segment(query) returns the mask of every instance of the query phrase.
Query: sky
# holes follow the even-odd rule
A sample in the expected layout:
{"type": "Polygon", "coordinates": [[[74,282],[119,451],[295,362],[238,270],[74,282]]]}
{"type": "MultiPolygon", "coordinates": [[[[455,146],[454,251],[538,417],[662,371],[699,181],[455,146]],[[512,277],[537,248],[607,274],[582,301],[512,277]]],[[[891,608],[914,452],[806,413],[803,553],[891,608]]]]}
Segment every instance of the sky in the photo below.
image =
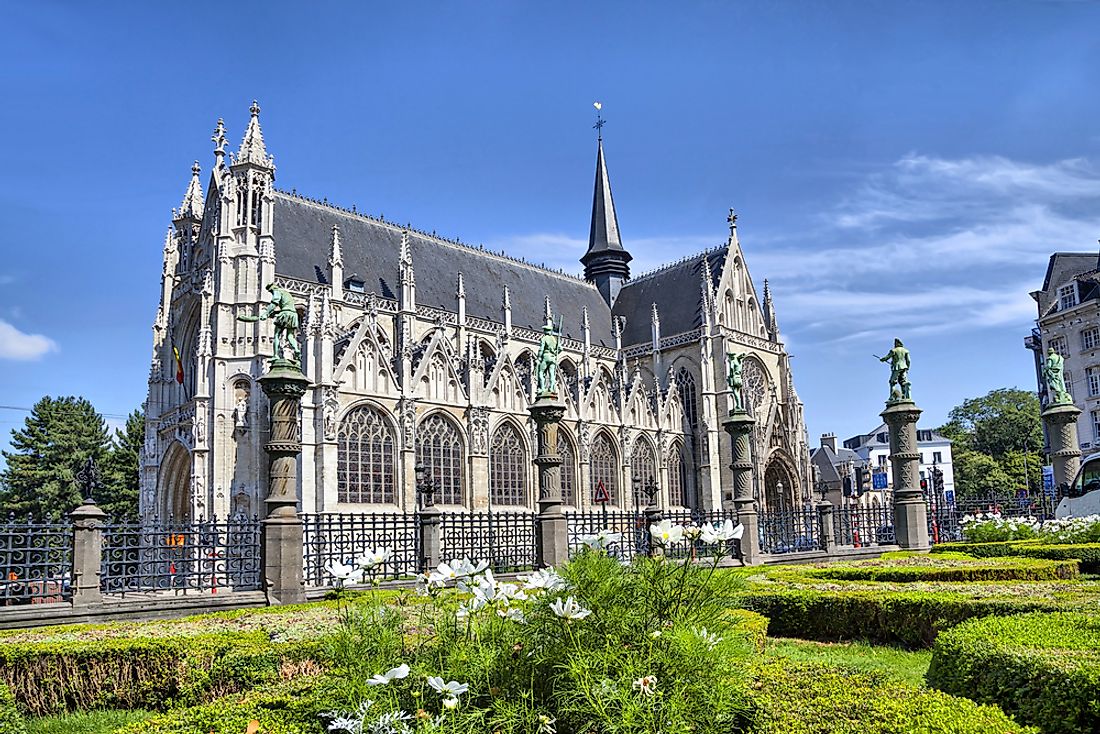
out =
{"type": "Polygon", "coordinates": [[[899,336],[913,352],[912,389],[928,427],[941,424],[952,406],[997,387],[1036,385],[1031,354],[1022,346],[1036,313],[1028,292],[1040,287],[1050,252],[1095,250],[1100,232],[1100,6],[1090,2],[846,2],[408,2],[56,3],[4,3],[0,66],[0,446],[42,395],[84,395],[116,426],[145,398],[165,231],[198,159],[206,179],[213,157],[210,135],[221,116],[235,151],[256,98],[278,186],[578,273],[588,234],[595,157],[594,100],[603,102],[605,151],[622,234],[635,274],[724,242],[728,208],[737,209],[739,237],[758,290],[769,279],[813,446],[824,431],[844,438],[875,428],[887,391],[888,368],[875,360],[899,336]]]}

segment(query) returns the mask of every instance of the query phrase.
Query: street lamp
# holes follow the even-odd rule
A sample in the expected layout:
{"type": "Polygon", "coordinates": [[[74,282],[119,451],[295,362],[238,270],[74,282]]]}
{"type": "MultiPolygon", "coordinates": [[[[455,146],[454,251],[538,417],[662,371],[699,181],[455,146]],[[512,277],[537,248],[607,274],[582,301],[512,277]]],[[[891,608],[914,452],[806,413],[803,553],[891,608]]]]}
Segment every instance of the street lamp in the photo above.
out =
{"type": "Polygon", "coordinates": [[[417,463],[414,469],[416,477],[416,489],[420,502],[420,508],[433,507],[435,503],[434,496],[436,489],[435,482],[426,476],[426,469],[422,463],[417,463]]]}

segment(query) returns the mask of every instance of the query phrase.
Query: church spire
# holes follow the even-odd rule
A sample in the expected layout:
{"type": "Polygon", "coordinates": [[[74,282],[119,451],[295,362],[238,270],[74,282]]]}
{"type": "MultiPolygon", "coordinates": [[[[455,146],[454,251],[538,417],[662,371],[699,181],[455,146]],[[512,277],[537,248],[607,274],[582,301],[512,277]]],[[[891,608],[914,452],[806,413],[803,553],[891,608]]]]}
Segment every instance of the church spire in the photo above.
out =
{"type": "Polygon", "coordinates": [[[260,108],[257,101],[253,100],[250,110],[251,117],[239,150],[234,160],[235,164],[249,163],[265,167],[274,167],[273,159],[267,152],[259,122],[260,108]]]}
{"type": "Polygon", "coordinates": [[[585,279],[595,284],[609,305],[613,305],[624,281],[629,279],[629,263],[632,258],[622,245],[602,144],[602,118],[596,124],[601,133],[598,141],[595,182],[588,249],[581,261],[585,268],[585,279]]]}
{"type": "Polygon", "coordinates": [[[770,340],[774,342],[778,341],[779,334],[779,330],[775,313],[774,305],[768,281],[766,278],[764,281],[764,291],[763,314],[765,325],[768,331],[770,340]]]}
{"type": "Polygon", "coordinates": [[[192,176],[180,207],[178,215],[179,219],[189,218],[198,221],[202,220],[204,208],[204,200],[199,176],[201,168],[198,161],[195,161],[192,167],[192,176]]]}

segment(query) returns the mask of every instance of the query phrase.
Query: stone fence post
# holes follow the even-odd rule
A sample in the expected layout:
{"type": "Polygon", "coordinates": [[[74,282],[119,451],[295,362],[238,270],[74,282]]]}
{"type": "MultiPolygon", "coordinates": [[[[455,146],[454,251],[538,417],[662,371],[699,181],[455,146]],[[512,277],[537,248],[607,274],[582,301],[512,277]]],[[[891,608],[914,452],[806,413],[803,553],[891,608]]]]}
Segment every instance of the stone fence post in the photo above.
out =
{"type": "Polygon", "coordinates": [[[834,521],[833,506],[831,502],[823,501],[816,505],[818,516],[818,525],[821,541],[822,548],[825,552],[830,554],[834,553],[836,546],[834,531],[834,521]]]}
{"type": "MultiPolygon", "coordinates": [[[[738,523],[744,528],[741,540],[741,550],[742,560],[745,565],[752,565],[761,562],[760,541],[758,527],[758,517],[755,510],[752,489],[752,475],[753,467],[751,456],[750,436],[756,421],[745,411],[731,411],[728,417],[722,421],[723,428],[729,434],[731,441],[733,482],[734,486],[732,503],[736,513],[738,523]]],[[[728,505],[723,498],[723,506],[728,505]]]]}
{"type": "Polygon", "coordinates": [[[100,584],[101,580],[103,529],[107,514],[88,496],[83,503],[69,514],[73,522],[73,543],[71,585],[73,606],[87,606],[101,603],[103,599],[100,584]]]}
{"type": "Polygon", "coordinates": [[[426,477],[426,471],[423,464],[416,464],[415,471],[417,481],[416,490],[420,501],[417,513],[418,537],[418,569],[423,572],[436,568],[442,561],[441,552],[441,531],[442,513],[435,504],[434,495],[436,488],[434,481],[426,477]]]}
{"type": "Polygon", "coordinates": [[[534,459],[538,476],[538,514],[535,527],[536,541],[536,566],[540,568],[548,566],[558,566],[568,561],[568,534],[567,519],[561,510],[562,498],[560,479],[561,458],[558,452],[558,426],[565,413],[565,404],[555,394],[541,394],[529,409],[537,427],[537,455],[534,459]]]}
{"type": "Polygon", "coordinates": [[[922,412],[911,399],[890,400],[881,415],[889,428],[890,446],[894,488],[894,520],[896,543],[903,548],[922,550],[930,547],[927,523],[927,507],[919,482],[920,453],[917,440],[917,423],[922,412]]]}

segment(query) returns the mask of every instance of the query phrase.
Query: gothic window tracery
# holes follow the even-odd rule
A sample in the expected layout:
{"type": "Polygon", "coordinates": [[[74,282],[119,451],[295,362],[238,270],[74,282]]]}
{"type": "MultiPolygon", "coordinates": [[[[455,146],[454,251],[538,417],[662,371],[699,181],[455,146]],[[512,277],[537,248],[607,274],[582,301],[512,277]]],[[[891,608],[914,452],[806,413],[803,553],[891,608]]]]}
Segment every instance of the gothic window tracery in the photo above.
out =
{"type": "Polygon", "coordinates": [[[522,506],[526,503],[527,487],[527,470],[528,464],[525,448],[520,434],[512,424],[506,422],[497,427],[493,434],[490,449],[490,467],[489,488],[491,502],[496,505],[522,506]]]}
{"type": "Polygon", "coordinates": [[[678,442],[669,447],[666,459],[668,470],[669,494],[669,505],[674,506],[686,506],[684,488],[686,484],[686,463],[684,459],[684,446],[678,442]]]}
{"type": "Polygon", "coordinates": [[[574,507],[578,506],[576,489],[577,481],[577,470],[576,453],[571,440],[559,429],[558,440],[558,452],[562,462],[560,470],[560,482],[563,504],[574,507]]]}
{"type": "Polygon", "coordinates": [[[749,412],[756,417],[760,417],[759,410],[763,404],[770,389],[770,380],[765,369],[757,359],[747,359],[744,364],[743,373],[743,389],[749,408],[749,412]]]}
{"type": "Polygon", "coordinates": [[[391,424],[380,410],[369,406],[362,406],[349,412],[341,423],[337,438],[338,444],[338,466],[337,471],[338,501],[342,503],[394,503],[396,498],[396,462],[395,458],[396,438],[391,424]]]}
{"type": "Polygon", "coordinates": [[[591,490],[594,498],[601,481],[610,498],[609,504],[616,505],[618,500],[618,456],[611,439],[605,432],[599,432],[592,442],[590,461],[591,490]]]}
{"type": "Polygon", "coordinates": [[[632,475],[633,483],[633,502],[635,507],[643,507],[649,504],[645,488],[656,485],[656,458],[652,446],[648,440],[639,436],[634,444],[631,460],[632,475]]]}
{"type": "Polygon", "coordinates": [[[429,416],[422,421],[417,431],[416,460],[426,468],[428,478],[435,482],[437,494],[436,501],[442,504],[457,505],[463,504],[463,483],[464,479],[462,443],[459,432],[454,423],[437,413],[429,416]]]}

